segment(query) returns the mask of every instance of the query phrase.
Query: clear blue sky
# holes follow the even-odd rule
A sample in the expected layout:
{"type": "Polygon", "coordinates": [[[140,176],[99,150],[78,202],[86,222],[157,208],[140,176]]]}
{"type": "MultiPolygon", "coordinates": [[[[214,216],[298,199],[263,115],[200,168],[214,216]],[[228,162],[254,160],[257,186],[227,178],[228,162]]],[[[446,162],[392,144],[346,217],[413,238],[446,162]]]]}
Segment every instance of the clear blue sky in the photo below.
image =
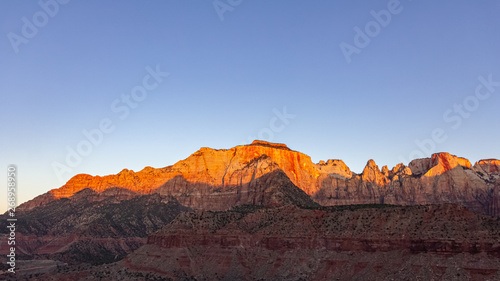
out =
{"type": "MultiPolygon", "coordinates": [[[[424,149],[425,157],[433,152],[446,151],[476,161],[483,158],[500,158],[500,86],[489,86],[495,91],[490,94],[485,86],[479,89],[482,99],[474,98],[479,76],[500,82],[500,1],[400,1],[399,5],[391,1],[282,1],[246,0],[224,12],[222,3],[218,13],[212,1],[72,1],[66,4],[49,5],[47,14],[37,1],[0,1],[0,84],[1,102],[0,167],[6,170],[9,163],[17,164],[19,171],[19,204],[62,184],[78,173],[97,175],[115,174],[124,168],[139,170],[146,166],[165,167],[187,157],[200,147],[229,148],[261,136],[270,140],[268,133],[274,128],[272,141],[286,143],[290,148],[309,154],[315,162],[328,159],[343,159],[353,171],[360,173],[368,159],[374,159],[379,166],[407,163],[418,148],[415,142],[430,138],[434,129],[441,128],[447,138],[424,149]],[[86,138],[81,131],[97,129],[100,122],[107,118],[114,130],[104,136],[79,163],[58,177],[53,167],[55,162],[66,165],[67,147],[74,149],[86,138]],[[356,26],[363,30],[368,27],[373,36],[367,46],[360,44],[348,63],[340,46],[342,42],[355,47],[356,26]],[[131,108],[119,99],[143,86],[143,78],[148,84],[147,96],[131,108]],[[390,21],[374,25],[372,11],[388,10],[388,5],[393,9],[390,21]],[[159,83],[148,77],[148,66],[171,74],[159,83]],[[285,126],[275,113],[285,108],[293,117],[285,126]],[[468,105],[462,116],[453,107],[464,103],[468,105]],[[35,32],[29,27],[35,21],[39,26],[35,32]]],[[[6,193],[0,192],[0,212],[6,209],[6,193]]],[[[1,173],[2,186],[6,186],[6,171],[1,173]]]]}

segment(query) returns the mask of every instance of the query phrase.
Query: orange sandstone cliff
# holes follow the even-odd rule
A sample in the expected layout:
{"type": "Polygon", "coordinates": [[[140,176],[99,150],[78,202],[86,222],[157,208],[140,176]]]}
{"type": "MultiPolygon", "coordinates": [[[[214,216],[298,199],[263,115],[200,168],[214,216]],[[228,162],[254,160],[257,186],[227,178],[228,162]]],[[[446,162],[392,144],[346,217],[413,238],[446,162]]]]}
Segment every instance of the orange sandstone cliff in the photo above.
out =
{"type": "Polygon", "coordinates": [[[112,187],[124,188],[142,194],[158,193],[162,195],[175,197],[181,204],[196,209],[225,210],[237,205],[251,203],[258,195],[254,192],[262,192],[262,183],[255,180],[277,170],[281,170],[293,184],[302,190],[320,205],[334,205],[383,203],[401,205],[409,205],[451,203],[461,204],[475,211],[491,215],[498,215],[500,172],[500,160],[491,159],[478,161],[474,166],[466,159],[447,153],[437,153],[428,158],[412,160],[407,167],[401,163],[391,169],[385,166],[380,169],[373,160],[369,160],[361,175],[351,172],[342,160],[331,160],[313,163],[310,157],[302,153],[289,149],[286,145],[259,141],[255,141],[249,145],[236,146],[230,149],[220,149],[202,148],[187,158],[167,167],[158,169],[147,167],[140,171],[136,172],[125,169],[116,175],[103,176],[77,175],[60,188],[52,190],[20,206],[20,210],[27,210],[60,198],[68,197],[85,188],[100,192],[112,187]]]}

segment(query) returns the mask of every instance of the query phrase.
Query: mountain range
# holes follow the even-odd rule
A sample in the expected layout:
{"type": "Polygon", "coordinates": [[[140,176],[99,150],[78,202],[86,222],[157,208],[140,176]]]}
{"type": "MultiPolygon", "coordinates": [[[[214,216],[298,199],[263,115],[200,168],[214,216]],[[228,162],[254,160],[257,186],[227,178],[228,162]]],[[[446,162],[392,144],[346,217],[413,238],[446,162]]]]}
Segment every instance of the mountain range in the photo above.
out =
{"type": "Polygon", "coordinates": [[[226,210],[241,204],[268,204],[265,185],[260,178],[276,170],[282,170],[293,184],[307,194],[317,203],[326,206],[353,204],[379,204],[412,205],[447,203],[457,203],[477,212],[495,216],[499,216],[500,160],[494,159],[481,160],[472,165],[467,159],[446,153],[436,153],[429,158],[415,159],[406,166],[401,163],[390,169],[386,166],[379,168],[373,160],[369,160],[361,174],[353,173],[342,160],[334,159],[313,163],[310,157],[302,153],[289,149],[286,145],[254,140],[252,144],[226,149],[202,148],[187,158],[171,166],[157,169],[149,167],[137,172],[125,169],[115,175],[104,176],[76,175],[60,188],[52,190],[21,205],[19,210],[29,210],[61,198],[67,198],[86,188],[100,193],[112,187],[125,189],[141,194],[157,193],[163,196],[172,196],[185,206],[196,209],[209,210],[226,210]]]}
{"type": "MultiPolygon", "coordinates": [[[[63,186],[36,197],[18,207],[18,248],[21,258],[28,260],[50,259],[66,263],[70,267],[86,265],[98,266],[72,272],[67,268],[53,278],[91,280],[97,274],[107,274],[116,278],[142,278],[145,272],[176,280],[194,278],[210,280],[238,279],[315,280],[373,277],[382,279],[389,275],[404,278],[408,276],[437,276],[444,280],[450,275],[499,277],[500,239],[500,161],[496,159],[481,160],[472,165],[467,159],[446,153],[437,153],[428,158],[412,160],[407,166],[399,164],[390,169],[386,166],[379,168],[373,160],[369,160],[361,174],[353,173],[342,160],[332,159],[315,163],[305,154],[292,150],[283,144],[255,141],[251,144],[225,149],[202,148],[185,159],[165,168],[147,167],[137,172],[125,169],[115,175],[102,176],[76,175],[63,186]],[[387,259],[393,256],[403,260],[396,268],[412,268],[402,273],[394,272],[394,266],[372,261],[387,259]],[[457,257],[462,265],[454,269],[453,263],[441,254],[457,257]],[[424,269],[428,261],[442,264],[440,269],[424,269]],[[474,264],[474,255],[484,255],[483,264],[474,264]],[[372,258],[371,262],[363,260],[363,252],[372,258]],[[353,260],[346,260],[346,253],[354,253],[353,260]],[[101,267],[112,262],[110,270],[101,267]]],[[[1,239],[2,250],[7,240],[1,239]]]]}

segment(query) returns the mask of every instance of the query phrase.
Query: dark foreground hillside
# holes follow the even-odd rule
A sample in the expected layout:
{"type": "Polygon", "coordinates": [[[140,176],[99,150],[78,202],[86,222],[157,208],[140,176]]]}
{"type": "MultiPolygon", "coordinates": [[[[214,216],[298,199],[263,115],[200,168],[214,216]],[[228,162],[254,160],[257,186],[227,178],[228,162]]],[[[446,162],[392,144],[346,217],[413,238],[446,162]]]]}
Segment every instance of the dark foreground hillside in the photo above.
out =
{"type": "Polygon", "coordinates": [[[148,242],[119,262],[80,270],[71,267],[61,268],[59,274],[42,276],[41,280],[139,280],[500,280],[500,219],[477,214],[457,205],[406,206],[372,205],[332,207],[302,208],[291,206],[268,208],[256,206],[241,206],[225,212],[202,211],[182,213],[173,221],[148,237],[148,242]]]}

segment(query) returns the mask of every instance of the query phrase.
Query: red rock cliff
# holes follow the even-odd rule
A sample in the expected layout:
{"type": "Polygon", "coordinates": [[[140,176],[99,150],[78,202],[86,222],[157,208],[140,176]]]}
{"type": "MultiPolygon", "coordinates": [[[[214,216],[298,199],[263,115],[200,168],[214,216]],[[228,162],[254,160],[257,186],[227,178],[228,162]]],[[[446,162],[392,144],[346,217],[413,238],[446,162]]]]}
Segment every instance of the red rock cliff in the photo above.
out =
{"type": "Polygon", "coordinates": [[[178,162],[172,166],[158,169],[147,167],[137,173],[126,169],[115,175],[103,176],[77,175],[60,188],[56,189],[21,206],[21,210],[32,208],[58,198],[68,197],[85,188],[100,192],[112,187],[120,187],[144,194],[155,192],[176,197],[181,203],[193,208],[223,210],[245,201],[244,197],[255,192],[254,181],[276,170],[282,170],[291,182],[322,205],[334,205],[380,203],[407,205],[443,203],[460,203],[476,211],[491,214],[498,214],[499,197],[494,182],[500,178],[500,161],[493,159],[478,161],[473,168],[468,160],[446,153],[433,154],[431,158],[417,159],[410,162],[409,167],[399,164],[390,170],[384,166],[381,171],[374,161],[370,159],[361,175],[353,174],[342,160],[330,160],[316,164],[305,154],[289,149],[286,145],[259,141],[255,141],[249,145],[238,146],[230,149],[220,149],[202,148],[184,160],[178,162]]]}

